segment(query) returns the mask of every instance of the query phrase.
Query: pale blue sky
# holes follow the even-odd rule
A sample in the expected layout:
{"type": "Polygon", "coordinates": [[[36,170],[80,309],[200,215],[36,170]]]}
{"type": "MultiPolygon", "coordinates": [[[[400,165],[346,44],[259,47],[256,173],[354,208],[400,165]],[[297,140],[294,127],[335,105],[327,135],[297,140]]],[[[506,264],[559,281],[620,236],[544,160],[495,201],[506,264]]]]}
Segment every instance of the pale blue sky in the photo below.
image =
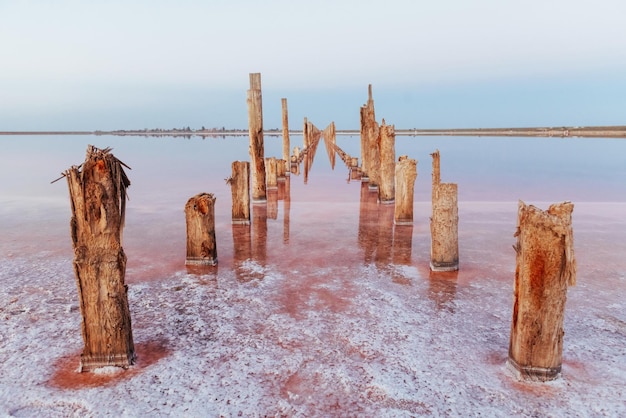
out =
{"type": "Polygon", "coordinates": [[[248,127],[245,100],[249,72],[262,72],[265,128],[280,127],[280,97],[288,97],[291,128],[300,128],[305,115],[321,128],[334,119],[339,129],[358,128],[359,107],[367,100],[367,83],[373,83],[377,115],[400,128],[626,124],[626,25],[626,3],[620,0],[533,0],[527,1],[479,0],[405,1],[400,0],[298,1],[277,0],[261,1],[2,1],[0,5],[0,130],[81,129],[128,129],[148,127],[248,127]]]}

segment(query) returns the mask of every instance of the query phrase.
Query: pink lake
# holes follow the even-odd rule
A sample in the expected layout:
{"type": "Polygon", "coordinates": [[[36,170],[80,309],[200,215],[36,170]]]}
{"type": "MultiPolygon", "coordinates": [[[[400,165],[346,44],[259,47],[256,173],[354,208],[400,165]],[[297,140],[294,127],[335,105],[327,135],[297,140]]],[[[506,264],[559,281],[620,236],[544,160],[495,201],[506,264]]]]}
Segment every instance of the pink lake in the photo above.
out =
{"type": "MultiPolygon", "coordinates": [[[[468,416],[626,416],[626,219],[626,144],[625,140],[564,138],[459,138],[397,137],[396,154],[418,159],[413,226],[393,227],[393,207],[381,205],[360,181],[348,181],[348,171],[339,158],[333,171],[321,143],[305,184],[303,175],[291,175],[267,205],[254,205],[251,228],[230,225],[230,187],[225,183],[232,161],[248,159],[248,138],[158,138],[95,136],[1,137],[0,196],[0,414],[11,416],[468,416]],[[126,372],[96,376],[76,373],[82,344],[69,229],[70,209],[66,181],[49,184],[64,170],[83,161],[87,144],[113,148],[114,155],[131,167],[124,246],[128,261],[126,277],[138,363],[126,372]],[[517,381],[506,369],[515,263],[514,240],[518,198],[545,209],[551,203],[570,199],[574,204],[573,228],[578,271],[576,286],[569,289],[566,306],[562,377],[546,384],[517,381]],[[459,273],[433,274],[429,271],[431,152],[440,149],[442,181],[459,183],[459,273]],[[215,194],[218,267],[196,275],[185,268],[185,201],[201,191],[215,194]]],[[[339,136],[336,143],[350,155],[359,155],[360,138],[339,136]]],[[[266,136],[266,156],[280,156],[281,138],[266,136]]],[[[302,137],[292,136],[292,146],[302,146],[302,137]]]]}

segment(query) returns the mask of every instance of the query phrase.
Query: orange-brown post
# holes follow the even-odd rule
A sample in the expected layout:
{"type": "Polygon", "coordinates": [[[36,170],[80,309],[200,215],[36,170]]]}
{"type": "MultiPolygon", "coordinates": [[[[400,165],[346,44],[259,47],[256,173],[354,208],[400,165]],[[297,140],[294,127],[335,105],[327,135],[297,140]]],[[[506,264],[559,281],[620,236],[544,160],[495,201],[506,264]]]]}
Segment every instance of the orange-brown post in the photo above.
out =
{"type": "MultiPolygon", "coordinates": [[[[290,142],[288,120],[288,112],[287,101],[286,97],[281,99],[282,109],[282,130],[283,138],[282,159],[287,162],[291,161],[290,160],[290,142]]],[[[281,170],[280,176],[288,176],[290,172],[287,165],[284,165],[281,170]]]]}
{"type": "Polygon", "coordinates": [[[262,202],[266,201],[266,188],[264,150],[263,124],[261,82],[261,73],[250,73],[250,89],[247,93],[250,145],[252,200],[255,202],[262,202]]]}
{"type": "Polygon", "coordinates": [[[201,193],[188,200],[185,206],[185,210],[187,231],[187,248],[186,265],[192,265],[213,266],[217,265],[217,248],[215,234],[215,212],[214,210],[215,198],[212,194],[206,193],[201,193]]]}
{"type": "Polygon", "coordinates": [[[380,157],[381,161],[380,170],[379,201],[384,204],[390,204],[394,202],[395,198],[395,129],[394,125],[386,125],[383,118],[379,136],[380,140],[379,146],[380,148],[380,157]]]}
{"type": "Polygon", "coordinates": [[[231,185],[232,201],[232,224],[250,224],[250,164],[246,161],[236,161],[232,163],[232,172],[231,177],[226,181],[231,185]]]}
{"type": "Polygon", "coordinates": [[[432,216],[430,221],[431,235],[431,258],[430,267],[432,271],[455,271],[459,269],[458,223],[458,187],[455,183],[440,183],[440,155],[438,150],[431,154],[433,161],[432,186],[432,216]]]}
{"type": "Polygon", "coordinates": [[[516,263],[513,312],[511,330],[508,365],[520,377],[530,380],[543,381],[552,380],[558,377],[561,371],[562,359],[564,310],[568,285],[574,285],[576,280],[576,263],[574,255],[572,220],[573,205],[570,201],[554,204],[544,211],[520,201],[518,209],[517,242],[514,248],[516,252],[516,263]]]}
{"type": "Polygon", "coordinates": [[[270,157],[265,159],[266,178],[267,184],[267,189],[277,189],[278,186],[277,181],[278,179],[277,174],[277,170],[278,166],[277,161],[275,157],[270,157]]]}
{"type": "Polygon", "coordinates": [[[113,156],[108,149],[101,150],[89,144],[86,158],[81,168],[74,166],[65,172],[70,195],[72,215],[70,225],[74,256],[73,264],[79,296],[79,303],[82,320],[81,325],[84,347],[80,361],[79,371],[90,371],[100,367],[111,366],[126,368],[135,362],[135,354],[125,279],[126,256],[122,247],[122,235],[125,214],[126,190],[130,183],[122,167],[123,163],[113,156]]]}
{"type": "Polygon", "coordinates": [[[395,170],[395,206],[394,217],[396,225],[413,225],[413,209],[414,187],[415,181],[417,177],[417,161],[414,159],[410,159],[405,155],[399,157],[395,170]]]}

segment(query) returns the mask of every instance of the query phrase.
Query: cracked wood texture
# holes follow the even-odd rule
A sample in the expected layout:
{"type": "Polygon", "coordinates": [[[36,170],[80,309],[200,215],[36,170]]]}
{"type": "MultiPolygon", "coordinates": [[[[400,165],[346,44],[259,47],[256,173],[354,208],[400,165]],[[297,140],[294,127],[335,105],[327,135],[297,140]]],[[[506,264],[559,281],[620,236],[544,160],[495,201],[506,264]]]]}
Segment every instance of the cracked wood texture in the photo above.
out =
{"type": "Polygon", "coordinates": [[[231,176],[226,182],[231,185],[232,203],[232,224],[250,224],[250,163],[246,161],[234,161],[231,166],[232,170],[231,176]]]}
{"type": "Polygon", "coordinates": [[[410,159],[405,155],[399,157],[398,161],[395,168],[395,197],[394,220],[395,224],[400,225],[413,225],[413,210],[414,188],[415,181],[417,177],[417,161],[414,159],[410,159]]]}
{"type": "Polygon", "coordinates": [[[432,216],[430,220],[431,236],[431,254],[430,269],[433,271],[455,271],[459,269],[458,224],[458,186],[454,183],[441,183],[440,178],[440,152],[437,150],[431,154],[433,161],[432,184],[432,216]]]}
{"type": "Polygon", "coordinates": [[[215,233],[215,217],[214,210],[215,198],[212,194],[206,193],[201,193],[188,200],[185,206],[186,225],[187,233],[187,246],[186,265],[191,265],[214,266],[217,264],[217,251],[215,233]]]}
{"type": "Polygon", "coordinates": [[[561,372],[563,339],[564,334],[563,325],[567,286],[576,284],[576,263],[574,255],[572,221],[573,203],[565,202],[551,205],[548,210],[544,211],[520,201],[518,209],[517,242],[514,248],[516,252],[516,263],[513,312],[511,329],[508,365],[521,377],[528,380],[544,381],[556,379],[561,372]]]}
{"type": "Polygon", "coordinates": [[[386,125],[384,119],[380,128],[379,140],[380,158],[380,173],[379,196],[380,203],[386,203],[390,204],[394,202],[395,198],[395,129],[394,125],[386,125]]]}
{"type": "Polygon", "coordinates": [[[250,73],[250,88],[247,92],[247,99],[249,126],[251,169],[251,184],[252,200],[258,202],[262,202],[266,201],[266,188],[263,125],[261,82],[261,73],[250,73]]]}
{"type": "Polygon", "coordinates": [[[375,118],[375,112],[372,91],[372,85],[368,84],[368,100],[366,104],[360,108],[360,126],[361,148],[361,168],[363,181],[371,181],[370,176],[370,172],[373,166],[375,172],[375,181],[371,186],[375,188],[378,187],[378,177],[376,177],[379,170],[380,160],[377,142],[378,142],[379,128],[375,118]]]}
{"type": "Polygon", "coordinates": [[[131,184],[122,167],[122,163],[111,154],[109,149],[101,150],[89,145],[85,161],[82,165],[82,170],[75,166],[64,172],[68,183],[72,214],[70,225],[74,254],[73,264],[79,296],[79,302],[82,319],[81,326],[84,345],[79,368],[81,372],[107,366],[116,366],[126,368],[135,362],[135,354],[125,280],[126,256],[122,247],[122,241],[126,196],[126,188],[131,184]]]}
{"type": "MultiPolygon", "coordinates": [[[[282,159],[289,163],[290,159],[290,141],[288,119],[288,107],[286,98],[281,98],[282,114],[282,130],[283,140],[282,155],[282,159]]],[[[283,172],[281,176],[289,175],[289,168],[286,164],[283,168],[283,172]]]]}

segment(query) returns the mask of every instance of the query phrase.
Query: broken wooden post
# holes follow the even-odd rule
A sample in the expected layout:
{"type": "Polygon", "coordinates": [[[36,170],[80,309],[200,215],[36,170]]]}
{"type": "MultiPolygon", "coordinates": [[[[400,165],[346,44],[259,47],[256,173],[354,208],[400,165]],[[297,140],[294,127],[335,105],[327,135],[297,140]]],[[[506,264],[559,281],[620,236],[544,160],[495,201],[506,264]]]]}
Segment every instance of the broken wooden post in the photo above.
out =
{"type": "Polygon", "coordinates": [[[125,271],[127,259],[122,247],[122,236],[125,214],[126,188],[131,184],[123,169],[124,164],[112,155],[109,148],[101,150],[89,144],[85,161],[81,166],[71,168],[64,173],[68,183],[72,215],[70,225],[74,256],[73,264],[79,296],[79,303],[82,319],[81,325],[84,349],[81,355],[79,371],[88,371],[107,366],[114,366],[126,368],[135,362],[135,354],[125,279],[125,271]]]}
{"type": "Polygon", "coordinates": [[[266,189],[264,151],[263,125],[262,106],[261,79],[261,73],[250,73],[250,88],[247,92],[247,97],[250,145],[251,169],[251,177],[252,199],[255,202],[262,202],[266,201],[266,189]]]}
{"type": "MultiPolygon", "coordinates": [[[[286,97],[281,99],[282,109],[282,128],[283,138],[282,159],[287,162],[290,161],[290,142],[288,120],[288,112],[287,101],[286,97]]],[[[281,176],[289,176],[289,171],[286,165],[282,168],[282,172],[281,176]]]]}
{"type": "Polygon", "coordinates": [[[369,181],[369,173],[372,163],[371,159],[372,143],[376,143],[378,136],[378,126],[375,120],[375,116],[374,103],[372,95],[372,85],[368,84],[368,102],[360,108],[360,128],[361,150],[361,169],[363,174],[362,179],[364,181],[369,181]]]}
{"type": "Polygon", "coordinates": [[[386,125],[384,119],[380,128],[379,142],[380,154],[380,172],[379,195],[379,201],[384,204],[390,204],[394,202],[395,196],[395,129],[394,125],[386,125]]]}
{"type": "Polygon", "coordinates": [[[250,224],[250,163],[246,161],[236,161],[232,163],[232,172],[231,177],[227,179],[227,183],[231,185],[232,201],[232,224],[250,224]]]}
{"type": "Polygon", "coordinates": [[[416,166],[418,162],[414,159],[410,159],[405,155],[399,157],[398,161],[395,168],[395,208],[394,217],[396,225],[413,225],[413,208],[414,186],[417,175],[417,171],[416,166]]]}
{"type": "Polygon", "coordinates": [[[574,285],[576,280],[576,263],[574,255],[572,220],[573,205],[570,201],[554,204],[544,211],[520,201],[518,207],[517,242],[514,248],[516,252],[516,263],[513,312],[511,328],[508,365],[519,377],[536,381],[544,381],[556,379],[561,372],[562,360],[564,310],[568,285],[574,285]]]}
{"type": "Polygon", "coordinates": [[[277,159],[277,176],[279,181],[284,181],[286,176],[289,174],[289,167],[287,163],[287,160],[283,159],[277,159]]]}
{"type": "Polygon", "coordinates": [[[269,157],[265,159],[266,180],[267,182],[267,189],[277,189],[278,186],[277,181],[277,161],[275,157],[269,157]]]}
{"type": "Polygon", "coordinates": [[[216,198],[212,194],[206,193],[201,193],[188,200],[185,206],[187,241],[186,265],[190,265],[213,266],[217,265],[217,250],[215,234],[215,223],[214,206],[216,198]]]}
{"type": "Polygon", "coordinates": [[[440,183],[440,155],[438,150],[431,154],[433,161],[432,186],[432,216],[430,220],[431,236],[431,256],[430,267],[432,271],[455,271],[459,269],[458,224],[458,188],[456,183],[440,183]]]}

